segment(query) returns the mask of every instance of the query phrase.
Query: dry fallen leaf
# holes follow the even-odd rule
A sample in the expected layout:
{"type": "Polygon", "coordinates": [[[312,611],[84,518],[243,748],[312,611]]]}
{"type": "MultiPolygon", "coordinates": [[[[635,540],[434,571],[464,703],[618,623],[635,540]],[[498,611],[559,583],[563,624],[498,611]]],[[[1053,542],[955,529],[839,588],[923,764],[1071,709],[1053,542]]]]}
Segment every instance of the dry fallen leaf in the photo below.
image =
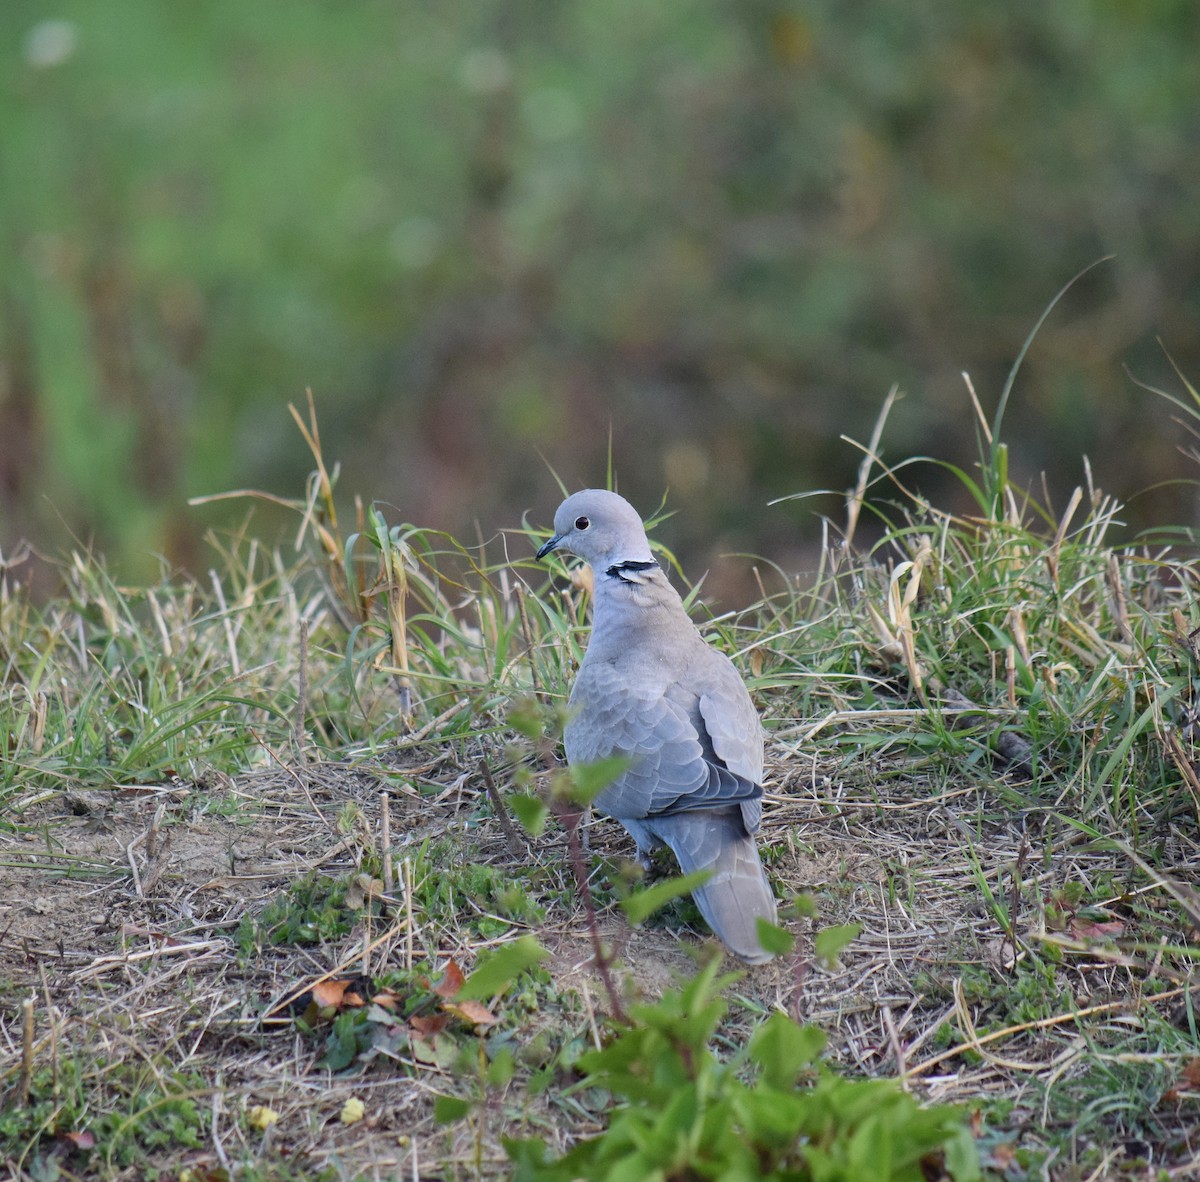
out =
{"type": "Polygon", "coordinates": [[[434,993],[443,998],[450,999],[456,996],[462,987],[465,979],[461,969],[454,960],[450,960],[447,964],[441,980],[432,987],[434,993]]]}
{"type": "Polygon", "coordinates": [[[364,906],[367,901],[384,893],[383,882],[365,873],[359,873],[346,889],[344,900],[348,907],[356,910],[364,906]]]}
{"type": "Polygon", "coordinates": [[[1070,930],[1073,937],[1080,940],[1088,939],[1105,940],[1117,937],[1123,934],[1125,925],[1122,921],[1093,922],[1077,918],[1073,918],[1070,923],[1070,930]]]}
{"type": "Polygon", "coordinates": [[[477,1026],[484,1026],[493,1024],[498,1020],[482,1003],[472,999],[467,999],[457,1002],[445,1002],[442,1008],[451,1014],[477,1026]]]}
{"type": "Polygon", "coordinates": [[[1178,1103],[1185,1099],[1200,1094],[1200,1058],[1194,1058],[1182,1067],[1179,1077],[1173,1085],[1162,1095],[1162,1101],[1169,1103],[1178,1103]]]}
{"type": "Polygon", "coordinates": [[[347,990],[351,983],[349,979],[332,979],[316,983],[311,990],[312,1001],[320,1008],[337,1008],[341,1006],[347,990]]]}
{"type": "Polygon", "coordinates": [[[1015,1159],[1016,1154],[1014,1143],[1003,1142],[995,1145],[991,1151],[991,1163],[994,1168],[1003,1171],[1008,1169],[1015,1159]]]}
{"type": "Polygon", "coordinates": [[[401,998],[396,992],[387,988],[385,988],[372,995],[371,1000],[373,1004],[378,1005],[388,1010],[394,1010],[398,1008],[401,998]]]}
{"type": "Polygon", "coordinates": [[[432,1035],[445,1029],[450,1024],[450,1015],[443,1013],[427,1016],[415,1015],[408,1020],[409,1027],[416,1033],[420,1035],[432,1035]]]}
{"type": "Polygon", "coordinates": [[[1012,968],[1014,961],[1012,941],[1006,937],[996,937],[984,941],[981,949],[985,963],[997,971],[1005,972],[1012,968]]]}
{"type": "Polygon", "coordinates": [[[361,1007],[366,1004],[362,991],[364,978],[358,977],[332,979],[319,982],[313,986],[310,992],[311,1000],[321,1011],[361,1007]]]}
{"type": "Polygon", "coordinates": [[[74,1148],[83,1150],[95,1148],[96,1141],[94,1134],[86,1130],[74,1132],[63,1132],[58,1134],[59,1140],[69,1144],[74,1148]]]}

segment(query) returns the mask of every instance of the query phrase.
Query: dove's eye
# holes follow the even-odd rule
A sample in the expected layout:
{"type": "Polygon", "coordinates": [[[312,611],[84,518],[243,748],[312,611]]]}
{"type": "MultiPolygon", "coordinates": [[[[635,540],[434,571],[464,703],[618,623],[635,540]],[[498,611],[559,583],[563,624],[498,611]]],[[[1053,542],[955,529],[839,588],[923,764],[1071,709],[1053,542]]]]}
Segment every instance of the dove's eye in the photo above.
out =
{"type": "Polygon", "coordinates": [[[586,531],[590,526],[590,520],[585,516],[581,516],[575,520],[574,527],[580,531],[586,531]]]}

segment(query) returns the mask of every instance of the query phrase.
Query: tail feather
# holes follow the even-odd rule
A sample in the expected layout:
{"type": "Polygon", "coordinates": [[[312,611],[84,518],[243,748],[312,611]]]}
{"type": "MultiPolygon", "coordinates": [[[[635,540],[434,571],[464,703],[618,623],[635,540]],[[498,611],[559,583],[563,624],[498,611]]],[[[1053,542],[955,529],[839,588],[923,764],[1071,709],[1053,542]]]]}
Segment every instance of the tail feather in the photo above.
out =
{"type": "Polygon", "coordinates": [[[776,922],[776,903],[759,857],[754,837],[746,832],[739,809],[706,812],[696,811],[657,817],[649,825],[655,837],[671,847],[684,874],[703,869],[710,871],[710,879],[692,894],[709,927],[735,955],[751,964],[765,963],[774,956],[759,943],[756,920],[760,918],[772,923],[776,922]]]}

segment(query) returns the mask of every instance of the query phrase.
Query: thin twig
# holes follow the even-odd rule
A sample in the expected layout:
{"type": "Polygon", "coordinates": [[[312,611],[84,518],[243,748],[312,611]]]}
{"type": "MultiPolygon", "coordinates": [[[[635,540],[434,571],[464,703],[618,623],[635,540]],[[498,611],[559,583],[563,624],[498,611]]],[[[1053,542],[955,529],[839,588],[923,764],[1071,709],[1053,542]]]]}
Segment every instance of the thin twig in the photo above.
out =
{"type": "Polygon", "coordinates": [[[516,580],[515,587],[518,609],[529,661],[531,680],[534,692],[540,697],[542,693],[542,688],[538,671],[532,632],[526,607],[524,585],[520,580],[516,580]]]}
{"type": "Polygon", "coordinates": [[[222,1100],[225,1090],[218,1084],[213,1093],[211,1108],[212,1115],[211,1132],[211,1141],[217,1157],[227,1176],[233,1177],[233,1169],[231,1165],[220,1135],[220,1118],[222,1107],[222,1100]]]}
{"type": "Polygon", "coordinates": [[[570,864],[584,903],[587,924],[593,947],[594,963],[610,999],[613,1018],[626,1025],[628,1019],[611,973],[612,959],[605,948],[600,934],[598,920],[590,888],[579,831],[584,811],[573,805],[559,804],[554,808],[559,820],[566,830],[570,864]]]}
{"type": "Polygon", "coordinates": [[[308,680],[308,649],[309,629],[308,622],[302,615],[299,620],[298,653],[297,695],[293,724],[293,744],[296,757],[302,762],[306,762],[305,722],[307,714],[308,680]]]}
{"type": "Polygon", "coordinates": [[[145,841],[144,833],[131,841],[126,847],[127,860],[130,867],[136,893],[140,899],[144,897],[142,884],[134,853],[134,848],[145,841]]]}
{"type": "Polygon", "coordinates": [[[492,803],[497,819],[504,834],[510,851],[516,857],[526,856],[528,850],[511,818],[494,781],[486,760],[479,759],[478,769],[483,779],[488,796],[492,803]]]}
{"type": "Polygon", "coordinates": [[[384,892],[391,895],[394,884],[393,861],[390,834],[390,794],[384,790],[380,795],[381,821],[382,869],[384,892]]]}
{"type": "Polygon", "coordinates": [[[1027,838],[1023,835],[1013,870],[1008,911],[1007,935],[1011,944],[1013,960],[1015,966],[1018,954],[1017,937],[1018,916],[1021,903],[1021,889],[1024,869],[1029,850],[1027,838]]]}
{"type": "Polygon", "coordinates": [[[869,485],[871,468],[877,461],[883,430],[892,408],[899,396],[899,387],[893,386],[886,397],[882,408],[876,419],[869,444],[859,467],[855,489],[846,497],[847,524],[843,540],[844,547],[849,548],[852,544],[869,485]]]}
{"type": "Polygon", "coordinates": [[[406,857],[403,862],[404,893],[406,916],[405,954],[405,969],[411,971],[413,965],[414,941],[413,884],[412,863],[410,858],[406,857]]]}
{"type": "Polygon", "coordinates": [[[422,741],[448,720],[467,706],[469,700],[461,697],[435,718],[425,723],[422,727],[408,735],[395,745],[397,750],[403,750],[422,741]]]}
{"type": "Polygon", "coordinates": [[[39,973],[43,999],[49,1028],[49,1040],[52,1084],[52,1095],[56,1103],[60,1099],[61,1091],[58,1046],[58,1021],[61,1014],[52,1001],[44,961],[39,961],[39,973]]]}
{"type": "Polygon", "coordinates": [[[210,569],[209,575],[220,610],[220,615],[227,642],[230,660],[230,666],[234,677],[240,676],[240,662],[238,657],[236,640],[220,577],[216,569],[210,569]]]}
{"type": "Polygon", "coordinates": [[[1200,821],[1200,780],[1195,767],[1185,753],[1176,733],[1169,730],[1165,736],[1168,753],[1192,798],[1198,821],[1200,821]]]}
{"type": "Polygon", "coordinates": [[[882,1005],[880,1011],[882,1025],[892,1051],[896,1066],[897,1075],[903,1077],[905,1073],[905,1054],[890,1006],[882,1005]]]}
{"type": "Polygon", "coordinates": [[[160,853],[158,843],[162,821],[165,816],[166,804],[160,801],[155,810],[150,826],[146,834],[145,843],[147,857],[148,861],[153,861],[160,853]]]}
{"type": "Polygon", "coordinates": [[[22,1055],[18,1089],[18,1103],[22,1108],[29,1104],[34,1059],[34,1035],[35,1031],[34,1014],[35,999],[31,996],[22,1001],[22,1055]]]}
{"type": "Polygon", "coordinates": [[[220,951],[228,951],[228,942],[222,939],[212,939],[183,944],[158,943],[152,948],[124,955],[104,956],[95,958],[89,966],[72,974],[72,979],[76,981],[88,980],[112,968],[122,967],[148,960],[163,957],[178,957],[190,954],[212,953],[220,951]]]}

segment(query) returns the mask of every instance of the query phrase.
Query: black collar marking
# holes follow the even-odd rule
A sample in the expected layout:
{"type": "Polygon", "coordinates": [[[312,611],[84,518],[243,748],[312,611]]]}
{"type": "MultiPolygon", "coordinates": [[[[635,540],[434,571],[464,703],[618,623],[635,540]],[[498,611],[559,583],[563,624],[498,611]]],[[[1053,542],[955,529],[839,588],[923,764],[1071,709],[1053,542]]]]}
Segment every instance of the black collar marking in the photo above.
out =
{"type": "Polygon", "coordinates": [[[660,567],[657,561],[644,561],[628,560],[609,567],[605,572],[607,576],[616,578],[627,583],[637,582],[638,580],[624,578],[624,572],[635,573],[660,567]]]}

